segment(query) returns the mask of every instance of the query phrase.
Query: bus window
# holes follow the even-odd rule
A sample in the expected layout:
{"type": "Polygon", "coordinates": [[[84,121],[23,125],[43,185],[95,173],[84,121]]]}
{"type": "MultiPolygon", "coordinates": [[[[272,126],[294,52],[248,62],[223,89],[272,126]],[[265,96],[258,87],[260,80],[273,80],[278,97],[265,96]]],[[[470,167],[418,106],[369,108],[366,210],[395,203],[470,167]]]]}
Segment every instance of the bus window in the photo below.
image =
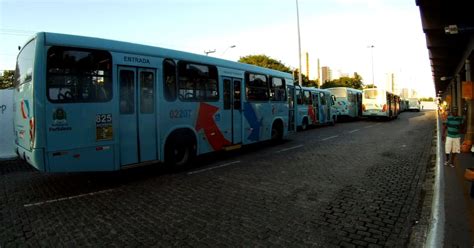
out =
{"type": "Polygon", "coordinates": [[[333,88],[332,90],[331,88],[332,95],[333,93],[335,97],[339,98],[343,98],[347,97],[347,89],[343,88],[333,88]]]}
{"type": "Polygon", "coordinates": [[[36,43],[36,39],[34,39],[24,47],[19,56],[16,65],[15,78],[14,83],[16,88],[17,87],[22,84],[30,82],[32,80],[32,76],[34,64],[34,60],[36,43]]]}
{"type": "Polygon", "coordinates": [[[303,97],[300,89],[296,89],[295,94],[296,92],[297,105],[299,105],[303,104],[303,97]]]}
{"type": "Polygon", "coordinates": [[[223,85],[224,101],[224,109],[226,110],[230,109],[231,105],[231,91],[230,86],[231,88],[231,81],[228,79],[224,79],[223,85]]]}
{"type": "Polygon", "coordinates": [[[54,103],[93,102],[105,102],[112,99],[112,84],[111,80],[112,62],[111,55],[105,51],[67,48],[63,47],[52,47],[48,50],[47,61],[47,95],[49,100],[54,103]]]}
{"type": "Polygon", "coordinates": [[[152,72],[146,71],[141,71],[140,74],[140,112],[143,113],[154,113],[154,75],[152,72]]]}
{"type": "Polygon", "coordinates": [[[248,100],[259,101],[268,101],[269,99],[268,85],[267,78],[265,75],[249,73],[247,73],[247,79],[246,90],[247,98],[248,100]]]}
{"type": "Polygon", "coordinates": [[[134,76],[135,72],[131,70],[121,70],[120,73],[119,77],[120,91],[120,113],[123,114],[133,114],[134,112],[134,104],[135,100],[134,95],[134,76]]]}
{"type": "Polygon", "coordinates": [[[321,105],[326,105],[326,100],[325,96],[323,92],[320,92],[321,105]]]}
{"type": "Polygon", "coordinates": [[[312,105],[312,101],[311,92],[306,90],[304,91],[303,92],[303,96],[304,104],[311,105],[312,105]]]}
{"type": "Polygon", "coordinates": [[[163,89],[165,99],[168,101],[175,101],[177,97],[176,90],[176,66],[174,61],[170,59],[166,59],[163,61],[163,65],[164,85],[163,83],[164,91],[163,89]]]}
{"type": "Polygon", "coordinates": [[[219,98],[218,92],[217,77],[217,68],[214,66],[190,63],[185,61],[179,61],[178,64],[178,91],[180,100],[187,101],[217,101],[219,98]]]}
{"type": "Polygon", "coordinates": [[[273,102],[274,101],[285,101],[286,99],[285,84],[283,79],[273,77],[272,80],[272,86],[270,89],[270,96],[273,102]]]}

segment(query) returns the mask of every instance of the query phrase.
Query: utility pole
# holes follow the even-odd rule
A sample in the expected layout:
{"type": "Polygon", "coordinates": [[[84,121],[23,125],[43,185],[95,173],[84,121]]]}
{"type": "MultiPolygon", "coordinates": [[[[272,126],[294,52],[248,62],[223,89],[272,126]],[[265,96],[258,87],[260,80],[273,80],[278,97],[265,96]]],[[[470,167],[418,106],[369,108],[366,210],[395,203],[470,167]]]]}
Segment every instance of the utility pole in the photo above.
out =
{"type": "Polygon", "coordinates": [[[300,32],[299,15],[298,0],[296,0],[297,19],[297,23],[298,39],[298,46],[299,64],[299,69],[298,80],[298,84],[302,85],[302,77],[301,72],[302,74],[301,54],[301,43],[300,32]]]}

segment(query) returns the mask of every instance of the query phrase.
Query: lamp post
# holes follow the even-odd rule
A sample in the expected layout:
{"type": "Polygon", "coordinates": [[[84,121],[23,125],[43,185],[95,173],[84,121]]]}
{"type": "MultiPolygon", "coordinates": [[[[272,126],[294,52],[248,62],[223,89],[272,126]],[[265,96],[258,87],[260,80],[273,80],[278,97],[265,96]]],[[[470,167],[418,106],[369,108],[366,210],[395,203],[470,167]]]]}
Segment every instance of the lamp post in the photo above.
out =
{"type": "Polygon", "coordinates": [[[231,49],[236,47],[236,45],[232,45],[228,47],[227,47],[221,55],[222,56],[226,53],[228,49],[231,49]]]}
{"type": "Polygon", "coordinates": [[[302,78],[302,70],[301,53],[301,43],[300,32],[299,15],[298,0],[296,0],[297,21],[298,41],[298,48],[299,62],[298,79],[298,84],[303,85],[302,78]]]}
{"type": "Polygon", "coordinates": [[[374,64],[373,51],[374,45],[371,45],[367,47],[370,48],[371,48],[371,61],[372,77],[372,85],[375,86],[374,77],[374,64]]]}
{"type": "Polygon", "coordinates": [[[205,56],[208,56],[208,54],[217,52],[216,51],[216,49],[212,50],[205,51],[203,52],[207,55],[205,56]]]}

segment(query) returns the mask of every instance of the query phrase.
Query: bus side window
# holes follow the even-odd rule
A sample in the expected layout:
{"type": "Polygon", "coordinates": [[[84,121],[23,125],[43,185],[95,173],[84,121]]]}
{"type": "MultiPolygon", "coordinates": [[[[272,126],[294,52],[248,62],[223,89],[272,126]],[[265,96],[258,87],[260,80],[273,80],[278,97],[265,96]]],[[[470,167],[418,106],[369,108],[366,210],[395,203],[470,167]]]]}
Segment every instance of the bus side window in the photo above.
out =
{"type": "Polygon", "coordinates": [[[185,101],[219,101],[218,87],[217,78],[218,80],[217,70],[216,66],[193,63],[185,61],[178,61],[178,92],[180,100],[185,101]]]}
{"type": "Polygon", "coordinates": [[[259,101],[268,101],[269,99],[269,87],[268,83],[267,76],[265,75],[250,73],[246,73],[246,80],[247,78],[246,87],[246,96],[248,100],[259,101]]]}
{"type": "Polygon", "coordinates": [[[321,92],[320,95],[321,101],[321,105],[326,105],[326,101],[324,93],[321,92]]]}
{"type": "Polygon", "coordinates": [[[285,83],[283,79],[274,77],[272,77],[272,85],[270,89],[270,96],[272,101],[285,101],[286,99],[285,83]]]}
{"type": "Polygon", "coordinates": [[[302,94],[300,89],[296,89],[296,93],[297,105],[299,105],[303,104],[303,101],[302,94]]]}
{"type": "Polygon", "coordinates": [[[163,62],[163,73],[164,79],[163,83],[164,91],[164,96],[167,101],[175,101],[177,97],[176,82],[176,66],[174,61],[170,59],[165,59],[163,62]]]}

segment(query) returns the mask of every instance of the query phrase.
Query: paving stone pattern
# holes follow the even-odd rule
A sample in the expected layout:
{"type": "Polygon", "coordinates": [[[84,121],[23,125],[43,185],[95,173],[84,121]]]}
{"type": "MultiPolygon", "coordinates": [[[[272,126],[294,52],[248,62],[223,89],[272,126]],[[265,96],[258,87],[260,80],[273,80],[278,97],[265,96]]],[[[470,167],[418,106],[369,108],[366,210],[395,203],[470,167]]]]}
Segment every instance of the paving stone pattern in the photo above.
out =
{"type": "Polygon", "coordinates": [[[425,170],[428,162],[434,124],[433,112],[403,113],[398,120],[383,122],[358,121],[339,124],[335,126],[312,129],[295,135],[290,141],[275,145],[269,144],[252,146],[230,155],[215,156],[186,171],[171,173],[157,166],[107,173],[72,173],[46,174],[37,172],[21,161],[0,162],[0,247],[32,246],[37,247],[76,246],[109,247],[138,247],[149,246],[172,247],[268,247],[402,247],[407,245],[412,226],[417,217],[425,170]],[[191,171],[216,166],[237,160],[242,162],[188,176],[191,171]],[[287,152],[276,152],[282,149],[300,145],[304,146],[287,152]],[[325,141],[321,139],[334,135],[339,136],[325,141]]]}

